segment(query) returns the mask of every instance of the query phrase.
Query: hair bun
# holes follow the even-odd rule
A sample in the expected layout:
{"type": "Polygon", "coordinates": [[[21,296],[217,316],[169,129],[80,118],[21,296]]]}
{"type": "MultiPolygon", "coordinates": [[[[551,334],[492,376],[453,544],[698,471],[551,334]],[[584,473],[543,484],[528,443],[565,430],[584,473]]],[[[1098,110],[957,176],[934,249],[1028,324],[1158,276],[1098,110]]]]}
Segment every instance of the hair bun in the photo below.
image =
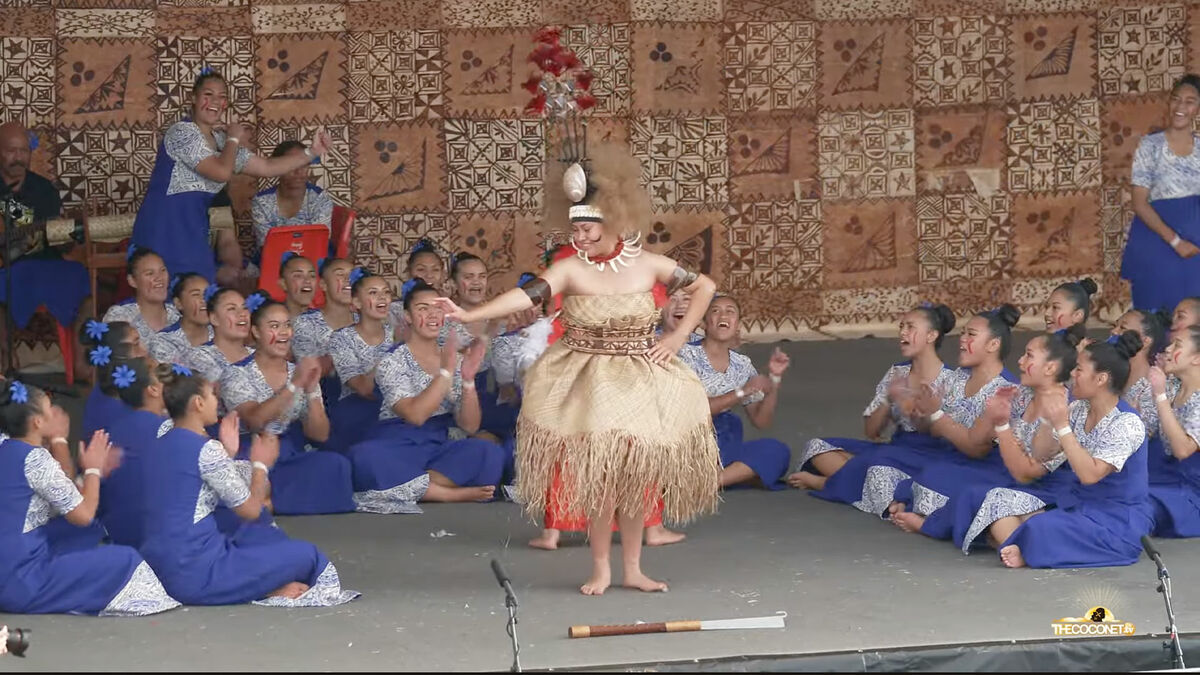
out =
{"type": "Polygon", "coordinates": [[[931,310],[937,319],[937,330],[944,335],[952,331],[956,324],[956,317],[953,311],[947,305],[939,303],[933,306],[931,310]]]}
{"type": "Polygon", "coordinates": [[[1063,340],[1073,348],[1077,348],[1086,337],[1086,329],[1080,324],[1074,324],[1057,332],[1057,334],[1061,336],[1063,340]]]}
{"type": "Polygon", "coordinates": [[[1164,329],[1169,329],[1173,321],[1172,314],[1164,309],[1160,308],[1147,313],[1147,316],[1158,323],[1158,325],[1164,329]]]}
{"type": "Polygon", "coordinates": [[[1131,358],[1139,352],[1143,347],[1143,343],[1142,339],[1136,331],[1126,331],[1122,333],[1114,344],[1117,353],[1123,358],[1127,360],[1131,358]]]}
{"type": "Polygon", "coordinates": [[[1022,312],[1015,306],[1007,303],[1002,305],[995,310],[997,318],[1010,328],[1015,327],[1019,321],[1022,312]]]}
{"type": "Polygon", "coordinates": [[[1076,282],[1085,292],[1089,296],[1094,295],[1098,290],[1098,285],[1092,278],[1088,277],[1076,282]]]}

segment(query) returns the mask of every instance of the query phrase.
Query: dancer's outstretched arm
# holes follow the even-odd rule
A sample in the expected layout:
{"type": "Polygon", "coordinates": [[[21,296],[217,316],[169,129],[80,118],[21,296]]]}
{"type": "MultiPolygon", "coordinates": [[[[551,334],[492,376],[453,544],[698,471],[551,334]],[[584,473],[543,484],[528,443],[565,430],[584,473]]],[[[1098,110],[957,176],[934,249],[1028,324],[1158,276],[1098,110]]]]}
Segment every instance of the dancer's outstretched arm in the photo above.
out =
{"type": "Polygon", "coordinates": [[[648,257],[655,266],[655,271],[658,281],[666,285],[668,290],[668,296],[678,290],[682,290],[689,294],[690,302],[687,310],[672,332],[664,334],[656,345],[648,351],[647,356],[654,363],[661,364],[677,354],[686,342],[688,336],[700,323],[708,309],[716,290],[715,282],[703,274],[687,271],[674,260],[665,256],[647,253],[642,255],[648,257]]]}
{"type": "Polygon", "coordinates": [[[467,310],[457,306],[453,301],[445,297],[440,297],[435,300],[446,313],[446,317],[464,323],[471,323],[505,317],[532,308],[536,304],[547,304],[550,298],[564,290],[567,285],[567,274],[564,263],[560,261],[552,265],[539,276],[519,288],[512,289],[471,310],[467,310]]]}

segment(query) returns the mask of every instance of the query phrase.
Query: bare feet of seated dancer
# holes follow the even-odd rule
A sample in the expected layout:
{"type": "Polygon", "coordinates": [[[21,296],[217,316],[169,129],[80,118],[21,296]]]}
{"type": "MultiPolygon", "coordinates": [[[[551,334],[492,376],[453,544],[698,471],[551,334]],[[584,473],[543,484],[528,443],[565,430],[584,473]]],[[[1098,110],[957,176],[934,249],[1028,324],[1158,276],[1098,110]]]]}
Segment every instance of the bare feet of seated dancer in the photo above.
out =
{"type": "Polygon", "coordinates": [[[447,298],[438,298],[449,318],[468,323],[509,316],[562,293],[565,333],[527,370],[517,434],[518,490],[528,514],[540,518],[546,512],[547,498],[560,468],[567,517],[588,517],[593,566],[588,579],[579,589],[586,595],[601,595],[611,583],[611,524],[617,516],[621,535],[623,584],[644,591],[665,591],[666,585],[643,574],[641,562],[647,495],[664,495],[664,517],[679,523],[716,508],[720,462],[704,388],[693,372],[676,356],[712,299],[715,286],[709,278],[684,271],[674,260],[641,249],[637,236],[621,239],[650,221],[649,198],[640,184],[641,165],[627,153],[614,147],[599,149],[592,158],[593,174],[591,184],[580,165],[569,167],[567,190],[573,201],[588,201],[570,210],[574,246],[579,255],[556,261],[538,278],[471,310],[463,310],[447,298]],[[693,298],[678,328],[654,339],[658,313],[651,291],[657,283],[667,284],[669,293],[684,288],[693,298]]]}

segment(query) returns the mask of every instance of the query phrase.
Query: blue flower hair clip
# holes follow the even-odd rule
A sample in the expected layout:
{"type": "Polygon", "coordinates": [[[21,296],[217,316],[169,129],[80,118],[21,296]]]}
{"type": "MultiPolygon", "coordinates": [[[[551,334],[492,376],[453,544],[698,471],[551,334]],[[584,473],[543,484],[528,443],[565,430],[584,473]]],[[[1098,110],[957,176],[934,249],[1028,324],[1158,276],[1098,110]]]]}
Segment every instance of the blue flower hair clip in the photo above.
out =
{"type": "Polygon", "coordinates": [[[932,309],[934,306],[932,302],[926,301],[922,301],[918,306],[918,308],[923,309],[932,309]]]}
{"type": "Polygon", "coordinates": [[[1053,335],[1056,336],[1064,336],[1068,333],[1068,329],[1067,328],[1063,328],[1056,331],[1054,331],[1053,335]]]}
{"type": "Polygon", "coordinates": [[[433,250],[433,245],[431,241],[425,238],[421,238],[412,248],[410,252],[414,254],[420,252],[433,250]]]}
{"type": "Polygon", "coordinates": [[[135,253],[138,249],[137,245],[131,243],[127,249],[126,260],[127,262],[131,261],[135,253]]]}
{"type": "Polygon", "coordinates": [[[9,389],[11,396],[11,400],[19,404],[24,404],[28,402],[29,396],[26,386],[21,381],[14,381],[9,384],[9,389]]]}
{"type": "Polygon", "coordinates": [[[215,74],[215,70],[210,66],[206,64],[200,69],[199,74],[201,77],[210,75],[215,74]]]}
{"type": "Polygon", "coordinates": [[[401,287],[401,298],[405,299],[420,280],[419,278],[413,278],[404,282],[401,287]]]}
{"type": "Polygon", "coordinates": [[[365,276],[367,275],[367,268],[360,266],[354,268],[350,273],[348,278],[351,285],[356,283],[365,276]]]}
{"type": "Polygon", "coordinates": [[[188,377],[192,376],[192,371],[185,366],[175,363],[172,364],[172,369],[175,374],[181,376],[188,377]]]}
{"type": "Polygon", "coordinates": [[[106,365],[111,361],[112,349],[107,346],[102,345],[92,349],[89,353],[89,362],[94,366],[98,367],[106,365]]]}
{"type": "Polygon", "coordinates": [[[281,257],[281,265],[286,263],[292,259],[300,255],[294,251],[289,250],[283,253],[281,257]]]}
{"type": "Polygon", "coordinates": [[[1121,335],[1110,335],[1105,341],[1107,344],[1114,345],[1120,340],[1121,335]]]}
{"type": "Polygon", "coordinates": [[[110,328],[106,322],[90,319],[85,325],[85,332],[93,341],[100,341],[110,328]]]}
{"type": "Polygon", "coordinates": [[[322,257],[317,260],[316,268],[317,267],[318,274],[323,274],[326,263],[331,259],[328,257],[322,257]]]}
{"type": "Polygon", "coordinates": [[[246,309],[253,313],[258,310],[258,308],[262,306],[266,300],[265,296],[258,292],[256,292],[248,296],[245,301],[246,309]]]}
{"type": "Polygon", "coordinates": [[[136,373],[133,369],[126,365],[121,365],[116,368],[112,374],[113,381],[116,387],[120,389],[126,389],[137,380],[136,373]]]}
{"type": "Polygon", "coordinates": [[[528,272],[524,272],[519,276],[517,284],[518,287],[523,287],[527,283],[531,281],[536,278],[536,275],[528,272]]]}
{"type": "Polygon", "coordinates": [[[174,297],[176,289],[177,288],[182,277],[182,275],[174,275],[171,279],[169,284],[167,297],[169,298],[174,297]]]}
{"type": "Polygon", "coordinates": [[[40,143],[38,135],[32,130],[27,131],[29,142],[29,147],[30,151],[34,151],[38,149],[40,143]]]}
{"type": "Polygon", "coordinates": [[[205,302],[208,303],[215,295],[220,289],[220,286],[214,283],[211,283],[206,286],[203,296],[205,302]]]}

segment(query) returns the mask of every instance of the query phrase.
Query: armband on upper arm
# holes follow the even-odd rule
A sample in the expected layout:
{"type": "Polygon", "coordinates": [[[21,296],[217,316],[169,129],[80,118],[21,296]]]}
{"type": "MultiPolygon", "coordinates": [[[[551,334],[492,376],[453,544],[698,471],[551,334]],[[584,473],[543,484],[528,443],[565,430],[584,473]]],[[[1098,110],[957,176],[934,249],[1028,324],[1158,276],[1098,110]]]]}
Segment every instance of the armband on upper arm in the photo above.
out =
{"type": "Polygon", "coordinates": [[[550,305],[551,297],[551,289],[549,283],[543,278],[539,276],[527,282],[521,286],[522,289],[536,306],[539,305],[545,309],[550,305]]]}
{"type": "Polygon", "coordinates": [[[693,284],[698,277],[698,274],[687,270],[681,266],[677,266],[674,270],[667,286],[667,292],[668,296],[676,292],[693,284]]]}

